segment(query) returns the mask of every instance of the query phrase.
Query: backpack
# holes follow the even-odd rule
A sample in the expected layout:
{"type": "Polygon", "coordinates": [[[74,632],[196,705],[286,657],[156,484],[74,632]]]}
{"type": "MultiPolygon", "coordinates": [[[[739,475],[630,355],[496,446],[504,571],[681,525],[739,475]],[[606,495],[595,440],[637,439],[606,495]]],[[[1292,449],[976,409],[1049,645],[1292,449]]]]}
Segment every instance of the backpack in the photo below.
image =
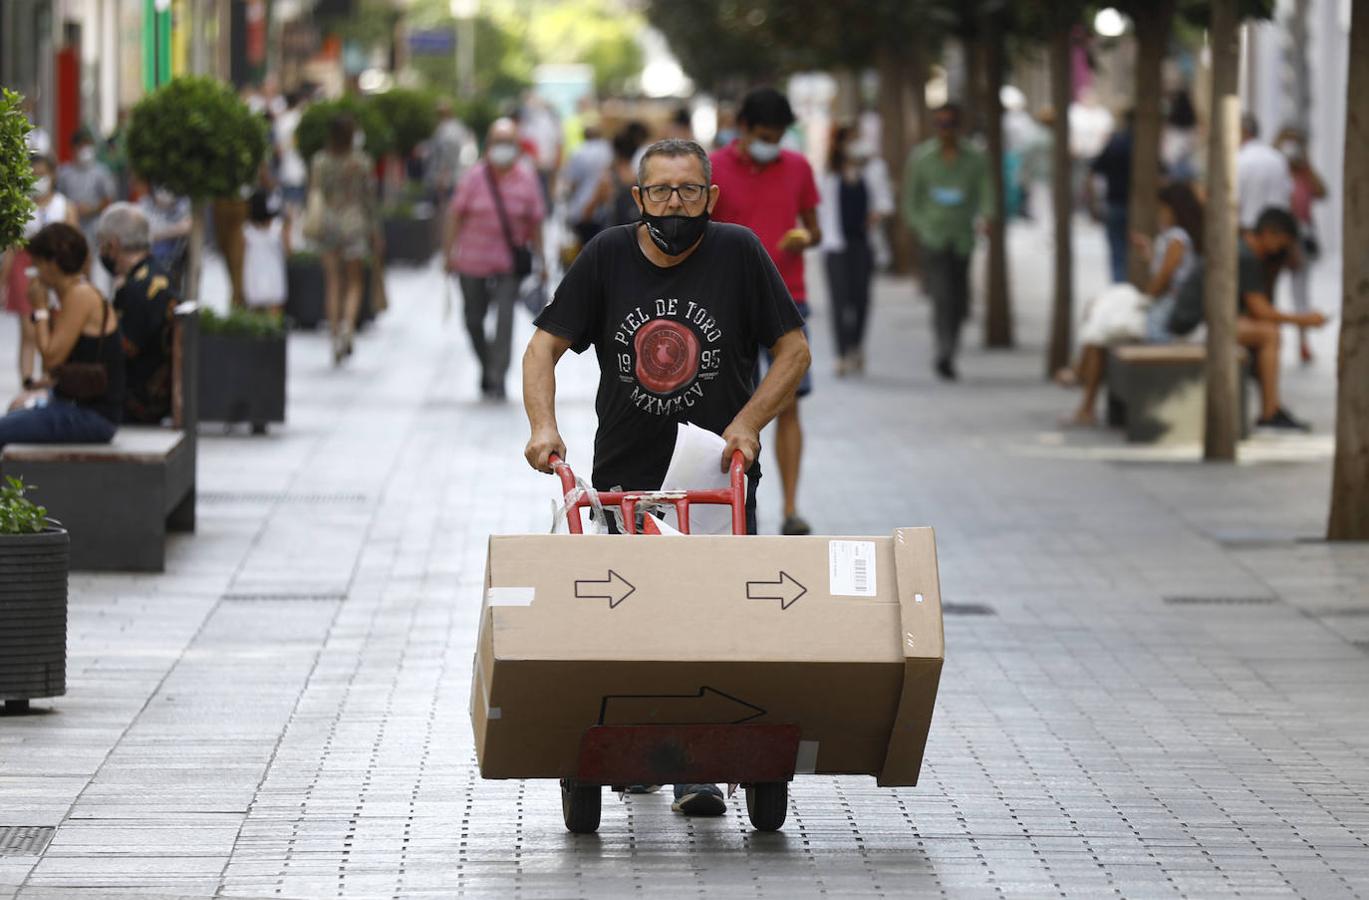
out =
{"type": "Polygon", "coordinates": [[[1202,261],[1198,259],[1189,275],[1179,287],[1176,294],[1174,304],[1167,323],[1167,327],[1171,334],[1181,337],[1187,335],[1205,321],[1204,296],[1204,267],[1202,261]]]}

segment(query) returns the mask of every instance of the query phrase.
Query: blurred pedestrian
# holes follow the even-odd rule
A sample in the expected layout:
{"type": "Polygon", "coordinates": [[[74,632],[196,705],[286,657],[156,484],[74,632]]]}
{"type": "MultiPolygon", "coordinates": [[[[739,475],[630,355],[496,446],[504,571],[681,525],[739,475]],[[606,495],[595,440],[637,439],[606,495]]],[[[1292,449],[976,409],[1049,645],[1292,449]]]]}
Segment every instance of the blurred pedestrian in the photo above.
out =
{"type": "Polygon", "coordinates": [[[428,143],[425,176],[429,186],[440,204],[446,206],[464,169],[474,162],[476,153],[475,139],[470,130],[456,115],[454,108],[450,101],[442,100],[437,105],[438,124],[428,143]]]}
{"type": "Polygon", "coordinates": [[[244,290],[246,304],[249,309],[267,311],[278,318],[282,315],[287,296],[287,259],[291,251],[290,216],[288,208],[265,190],[257,189],[249,200],[249,216],[244,228],[245,253],[244,290]]]}
{"type": "Polygon", "coordinates": [[[172,348],[174,312],[179,297],[168,274],[151,256],[151,234],[148,220],[138,207],[127,203],[115,203],[103,213],[97,227],[97,250],[101,264],[115,279],[118,286],[112,298],[112,306],[118,315],[125,368],[125,397],[123,418],[127,421],[150,424],[159,423],[172,412],[172,348]]]}
{"type": "MultiPolygon", "coordinates": [[[[1294,307],[1300,314],[1311,311],[1309,290],[1311,269],[1320,256],[1320,247],[1312,214],[1313,203],[1325,198],[1327,193],[1324,181],[1308,160],[1305,134],[1299,128],[1287,127],[1280,134],[1275,145],[1288,161],[1292,182],[1290,210],[1299,224],[1300,239],[1292,251],[1290,278],[1294,307]]],[[[1300,357],[1303,363],[1311,363],[1313,357],[1308,339],[1306,327],[1299,327],[1300,357]]]]}
{"type": "Polygon", "coordinates": [[[1293,181],[1288,159],[1272,146],[1260,139],[1259,121],[1252,115],[1247,113],[1241,117],[1241,145],[1236,156],[1236,186],[1240,228],[1244,230],[1252,229],[1265,209],[1273,208],[1288,211],[1293,191],[1293,181]]]}
{"type": "Polygon", "coordinates": [[[916,146],[908,158],[903,177],[901,208],[907,224],[917,234],[921,250],[924,287],[932,301],[935,354],[934,370],[944,381],[957,379],[955,363],[961,328],[969,316],[969,264],[974,245],[976,218],[986,220],[996,214],[988,180],[988,164],[983,154],[961,136],[961,112],[959,106],[949,102],[933,112],[934,137],[916,146]]]}
{"type": "Polygon", "coordinates": [[[562,179],[566,194],[567,221],[580,246],[586,244],[603,225],[594,214],[596,210],[590,204],[591,198],[596,194],[601,181],[613,162],[613,149],[610,143],[601,133],[597,123],[584,127],[584,139],[569,157],[563,171],[562,179]]]}
{"type": "Polygon", "coordinates": [[[18,317],[20,338],[18,360],[21,384],[27,389],[36,384],[35,367],[37,352],[33,325],[29,317],[32,308],[31,291],[46,291],[37,278],[33,260],[23,245],[48,224],[59,221],[77,227],[78,221],[75,206],[55,189],[55,167],[49,157],[36,155],[30,158],[35,181],[32,192],[35,208],[24,228],[22,243],[0,254],[0,289],[4,294],[4,308],[18,317]]]}
{"type": "Polygon", "coordinates": [[[865,373],[864,343],[875,260],[873,235],[894,209],[894,198],[887,167],[868,140],[862,137],[855,126],[837,127],[831,140],[826,170],[820,181],[819,221],[837,353],[837,376],[865,373]]]}
{"type": "MultiPolygon", "coordinates": [[[[459,277],[464,303],[465,325],[481,368],[480,389],[485,399],[502,400],[505,396],[505,380],[510,360],[514,308],[523,279],[533,273],[535,261],[543,259],[542,226],[546,211],[536,171],[521,156],[517,124],[502,117],[491,124],[487,136],[484,160],[465,172],[449,206],[444,257],[448,272],[459,277]],[[492,341],[486,332],[486,319],[491,306],[496,310],[496,330],[492,341]]],[[[545,281],[545,265],[540,267],[540,277],[545,281]]]]}
{"type": "Polygon", "coordinates": [[[601,229],[638,221],[640,217],[640,210],[632,192],[637,180],[635,162],[646,131],[639,123],[630,123],[612,141],[613,158],[610,165],[601,177],[595,191],[577,214],[584,218],[592,218],[601,229]]]}
{"type": "Polygon", "coordinates": [[[1187,90],[1179,89],[1171,95],[1161,137],[1161,159],[1169,180],[1175,182],[1195,182],[1198,177],[1197,161],[1199,154],[1199,141],[1197,116],[1187,90]]]}
{"type": "Polygon", "coordinates": [[[353,353],[355,329],[365,287],[367,258],[373,255],[378,265],[382,255],[382,242],[377,206],[378,202],[373,160],[355,144],[356,124],[351,115],[339,114],[330,121],[327,145],[315,154],[310,163],[310,183],[305,220],[305,235],[320,248],[324,268],[326,308],[332,342],[334,366],[338,365],[353,353]]]}
{"type": "MultiPolygon", "coordinates": [[[[711,155],[713,181],[719,187],[719,199],[711,215],[718,221],[741,224],[754,231],[779,271],[802,316],[808,318],[803,252],[822,243],[817,213],[819,197],[812,169],[801,153],[781,148],[781,142],[796,118],[786,96],[773,88],[758,88],[747,94],[738,113],[739,138],[711,155]]],[[[783,534],[809,534],[811,525],[797,512],[797,497],[803,445],[798,399],[812,392],[811,374],[806,371],[795,395],[776,417],[775,450],[783,488],[783,534]]],[[[773,360],[767,351],[767,365],[773,360]]]]}
{"type": "Polygon", "coordinates": [[[42,289],[32,293],[35,344],[48,373],[70,365],[56,377],[50,390],[28,391],[12,404],[8,414],[0,418],[0,448],[13,443],[109,443],[121,419],[124,388],[124,364],[118,319],[102,295],[85,278],[89,252],[84,236],[78,229],[62,221],[43,226],[27,244],[42,289]],[[61,315],[52,316],[50,294],[55,295],[61,315]]]}
{"type": "MultiPolygon", "coordinates": [[[[1122,117],[1122,127],[1111,135],[1101,152],[1090,162],[1090,174],[1103,178],[1105,188],[1102,209],[1102,216],[1109,250],[1110,272],[1113,284],[1128,281],[1128,253],[1130,234],[1128,228],[1133,138],[1133,114],[1129,109],[1122,117]]],[[[1093,183],[1091,178],[1085,182],[1086,204],[1090,210],[1096,210],[1093,193],[1093,183]]]]}
{"type": "Polygon", "coordinates": [[[303,208],[307,197],[308,167],[298,149],[296,138],[297,129],[305,108],[303,92],[298,90],[286,94],[285,107],[274,120],[273,135],[278,161],[278,178],[286,208],[292,214],[298,214],[303,208]]]}
{"type": "Polygon", "coordinates": [[[168,188],[152,185],[140,175],[134,174],[131,180],[140,197],[136,204],[149,222],[152,257],[169,276],[179,293],[184,268],[188,237],[192,229],[192,208],[189,198],[178,196],[168,188]]]}
{"type": "Polygon", "coordinates": [[[59,170],[57,180],[58,188],[75,206],[81,229],[88,242],[93,242],[95,227],[103,210],[118,199],[117,185],[109,169],[99,160],[93,135],[88,128],[81,127],[72,138],[73,161],[62,166],[59,170]]]}

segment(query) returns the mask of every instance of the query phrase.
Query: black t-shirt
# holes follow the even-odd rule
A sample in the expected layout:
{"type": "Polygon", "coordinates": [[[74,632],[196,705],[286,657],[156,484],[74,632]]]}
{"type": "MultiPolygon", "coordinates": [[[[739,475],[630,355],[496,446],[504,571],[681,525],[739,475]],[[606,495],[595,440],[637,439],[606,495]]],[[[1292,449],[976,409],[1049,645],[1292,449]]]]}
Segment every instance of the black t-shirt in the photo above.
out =
{"type": "Polygon", "coordinates": [[[1122,131],[1113,134],[1102,151],[1091,163],[1091,171],[1103,176],[1106,184],[1105,199],[1109,205],[1124,205],[1128,203],[1132,162],[1132,137],[1130,131],[1122,131]]]}
{"type": "MultiPolygon", "coordinates": [[[[594,345],[601,372],[596,407],[598,420],[592,480],[597,489],[655,490],[661,485],[674,449],[677,423],[688,422],[721,434],[752,396],[758,351],[803,324],[796,305],[761,243],[750,230],[738,225],[711,222],[695,252],[676,267],[662,268],[649,261],[637,244],[637,224],[606,228],[584,247],[557,288],[553,300],[535,320],[538,328],[568,340],[577,354],[594,345]]],[[[758,479],[758,465],[749,474],[758,479]]]]}
{"type": "Polygon", "coordinates": [[[137,423],[157,423],[171,412],[171,393],[172,329],[177,299],[165,270],[149,256],[133,267],[112,300],[119,315],[127,375],[124,420],[137,423]]]}

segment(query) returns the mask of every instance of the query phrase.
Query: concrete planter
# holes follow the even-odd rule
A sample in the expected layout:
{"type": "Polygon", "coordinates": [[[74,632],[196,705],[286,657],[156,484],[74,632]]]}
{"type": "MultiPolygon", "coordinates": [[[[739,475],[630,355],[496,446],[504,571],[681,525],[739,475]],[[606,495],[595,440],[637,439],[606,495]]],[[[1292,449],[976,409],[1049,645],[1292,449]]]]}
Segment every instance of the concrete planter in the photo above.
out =
{"type": "MultiPolygon", "coordinates": [[[[309,255],[294,255],[287,262],[287,298],[284,311],[293,327],[308,330],[316,329],[322,323],[326,323],[326,283],[322,264],[319,258],[309,255]]],[[[358,318],[358,326],[364,325],[374,318],[368,265],[360,312],[358,318]]]]}
{"type": "Polygon", "coordinates": [[[38,534],[0,535],[0,698],[9,712],[26,709],[30,699],[59,696],[65,694],[66,637],[69,555],[69,536],[66,530],[56,527],[38,534]]]}
{"type": "Polygon", "coordinates": [[[285,422],[287,358],[287,341],[283,334],[275,338],[203,333],[200,338],[199,416],[201,420],[232,423],[249,422],[254,433],[265,433],[268,423],[285,422]]]}
{"type": "Polygon", "coordinates": [[[383,219],[383,229],[386,263],[426,264],[437,250],[437,231],[435,218],[430,215],[423,217],[396,217],[383,219]]]}

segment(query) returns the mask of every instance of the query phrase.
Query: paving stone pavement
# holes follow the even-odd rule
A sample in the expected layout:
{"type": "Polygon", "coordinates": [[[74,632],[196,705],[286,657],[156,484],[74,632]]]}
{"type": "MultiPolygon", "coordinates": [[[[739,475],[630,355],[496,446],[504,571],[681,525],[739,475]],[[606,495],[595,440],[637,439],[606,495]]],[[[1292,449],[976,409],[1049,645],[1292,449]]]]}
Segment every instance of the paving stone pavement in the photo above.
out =
{"type": "MultiPolygon", "coordinates": [[[[435,271],[392,272],[393,311],[366,336],[348,368],[331,371],[322,335],[291,338],[289,423],[262,438],[206,426],[201,444],[199,533],[172,539],[165,575],[73,575],[68,695],[0,723],[0,825],[54,829],[0,841],[0,897],[590,897],[639,896],[848,897],[1360,897],[1369,894],[1369,548],[1317,543],[1328,499],[1332,366],[1286,370],[1289,394],[1318,434],[1246,443],[1241,466],[1201,466],[1193,450],[1135,449],[1108,433],[1059,432],[1053,422],[1072,400],[1040,379],[1048,246],[1032,227],[1014,232],[1020,350],[979,351],[976,322],[961,384],[941,385],[930,377],[925,306],[908,282],[880,282],[867,379],[835,381],[821,296],[815,297],[818,392],[803,407],[809,430],[802,507],[822,532],[864,534],[924,523],[937,527],[945,601],[947,661],[920,786],[886,791],[867,778],[798,777],[783,833],[754,834],[737,802],[721,820],[682,821],[662,794],[607,801],[598,836],[566,834],[552,782],[482,782],[475,767],[466,705],[487,535],[547,529],[554,484],[521,462],[525,423],[517,405],[483,405],[458,320],[441,321],[442,285],[435,271]]],[[[589,457],[593,360],[573,358],[563,368],[561,409],[572,462],[589,457]]],[[[1081,294],[1096,286],[1103,239],[1081,229],[1081,294]]],[[[778,493],[772,477],[762,483],[763,527],[775,528],[778,493]]]]}

